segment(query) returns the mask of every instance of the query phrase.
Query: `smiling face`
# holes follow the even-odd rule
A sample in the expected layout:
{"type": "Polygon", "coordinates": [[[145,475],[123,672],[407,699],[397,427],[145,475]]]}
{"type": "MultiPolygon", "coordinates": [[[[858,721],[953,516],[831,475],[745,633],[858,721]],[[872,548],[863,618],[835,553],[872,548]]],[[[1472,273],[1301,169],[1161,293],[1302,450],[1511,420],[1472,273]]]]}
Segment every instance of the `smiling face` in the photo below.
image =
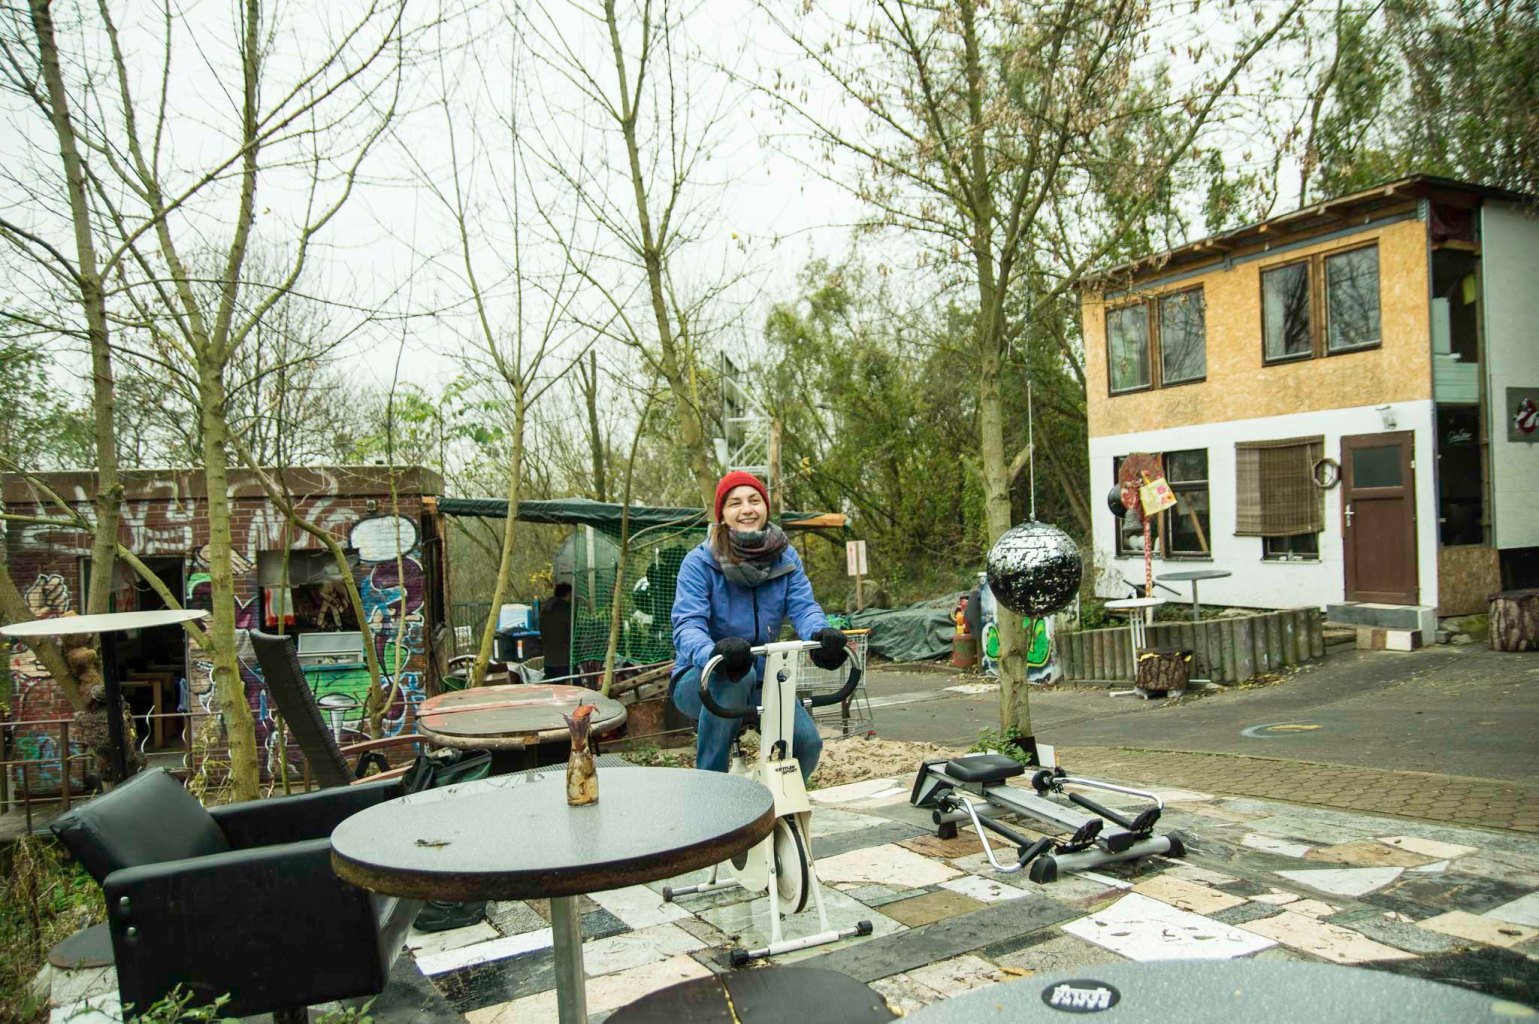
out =
{"type": "Polygon", "coordinates": [[[767,510],[763,497],[756,488],[744,485],[736,487],[728,493],[722,508],[722,521],[729,529],[737,531],[756,531],[764,528],[768,519],[767,510]]]}

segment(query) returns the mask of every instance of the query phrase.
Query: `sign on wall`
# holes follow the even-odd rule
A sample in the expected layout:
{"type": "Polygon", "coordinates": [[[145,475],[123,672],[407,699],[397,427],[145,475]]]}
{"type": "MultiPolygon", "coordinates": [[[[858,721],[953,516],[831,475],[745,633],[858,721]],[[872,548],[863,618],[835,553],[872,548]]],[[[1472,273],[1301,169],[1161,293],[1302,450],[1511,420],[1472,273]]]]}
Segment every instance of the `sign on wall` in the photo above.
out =
{"type": "Polygon", "coordinates": [[[1506,389],[1507,407],[1508,440],[1518,442],[1539,443],[1539,387],[1509,387],[1506,389]]]}

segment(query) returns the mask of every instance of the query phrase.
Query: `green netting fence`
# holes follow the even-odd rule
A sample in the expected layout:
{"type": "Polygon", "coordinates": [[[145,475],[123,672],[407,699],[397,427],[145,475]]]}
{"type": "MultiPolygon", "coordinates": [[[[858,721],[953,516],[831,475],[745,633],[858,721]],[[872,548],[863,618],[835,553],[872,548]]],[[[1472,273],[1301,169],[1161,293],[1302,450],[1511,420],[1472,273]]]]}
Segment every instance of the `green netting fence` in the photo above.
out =
{"type": "Polygon", "coordinates": [[[619,531],[597,526],[578,527],[557,554],[554,567],[557,580],[566,580],[573,585],[573,607],[571,663],[575,671],[591,670],[601,665],[606,655],[614,600],[620,601],[620,633],[617,646],[617,663],[646,664],[672,659],[671,615],[678,574],[684,556],[704,538],[704,531],[693,525],[686,527],[657,526],[631,536],[624,575],[617,590],[616,582],[620,545],[619,531]]]}

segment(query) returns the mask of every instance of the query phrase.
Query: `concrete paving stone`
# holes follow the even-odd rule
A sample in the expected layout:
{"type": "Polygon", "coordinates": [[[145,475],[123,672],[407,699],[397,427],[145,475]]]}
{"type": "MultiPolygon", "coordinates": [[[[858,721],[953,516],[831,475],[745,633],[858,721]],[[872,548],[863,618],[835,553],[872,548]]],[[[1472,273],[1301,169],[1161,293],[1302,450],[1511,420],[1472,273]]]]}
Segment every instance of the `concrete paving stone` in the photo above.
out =
{"type": "Polygon", "coordinates": [[[1301,915],[1318,919],[1329,917],[1338,913],[1338,908],[1318,900],[1312,899],[1302,899],[1298,901],[1287,904],[1285,908],[1287,912],[1301,915]]]}
{"type": "Polygon", "coordinates": [[[1528,889],[1497,880],[1450,871],[1440,874],[1412,874],[1404,876],[1392,885],[1364,897],[1363,902],[1402,912],[1418,920],[1446,910],[1459,909],[1478,915],[1528,894],[1528,889]]]}
{"type": "Polygon", "coordinates": [[[1233,925],[1240,925],[1250,921],[1272,916],[1278,913],[1278,908],[1264,903],[1247,902],[1243,904],[1223,909],[1210,914],[1214,920],[1233,925]]]}
{"type": "Polygon", "coordinates": [[[869,983],[871,988],[884,998],[890,1008],[901,1015],[908,1015],[941,1000],[943,996],[940,992],[915,980],[909,973],[903,972],[869,983]]]}
{"type": "Polygon", "coordinates": [[[811,818],[811,834],[814,839],[856,829],[870,827],[882,824],[888,820],[878,816],[858,812],[834,806],[820,807],[811,818]]]}
{"type": "Polygon", "coordinates": [[[948,998],[966,992],[1000,983],[1004,978],[997,966],[973,954],[965,954],[906,972],[914,980],[933,989],[948,998]]]}
{"type": "MultiPolygon", "coordinates": [[[[590,1015],[612,1011],[654,991],[682,982],[708,976],[711,972],[687,955],[677,955],[658,962],[601,977],[590,978],[586,986],[586,1002],[590,1015]]],[[[536,1021],[553,1021],[557,1019],[556,992],[551,989],[533,995],[467,1012],[465,1018],[467,1024],[525,1024],[536,1021]]]]}
{"type": "Polygon", "coordinates": [[[1167,870],[1170,875],[1190,881],[1216,887],[1235,883],[1240,880],[1232,875],[1210,869],[1187,860],[1173,860],[1167,870]]]}
{"type": "Polygon", "coordinates": [[[50,1024],[121,1024],[124,1018],[118,994],[93,996],[70,1004],[54,1007],[50,1013],[50,1024]]]}
{"type": "Polygon", "coordinates": [[[1245,958],[1246,959],[1268,961],[1312,962],[1324,962],[1319,958],[1284,946],[1276,945],[1245,958]]]}
{"type": "Polygon", "coordinates": [[[1260,919],[1244,924],[1244,929],[1333,963],[1352,964],[1412,957],[1410,953],[1376,942],[1353,930],[1285,910],[1274,917],[1260,919]]]}
{"type": "Polygon", "coordinates": [[[1539,1006],[1539,963],[1508,949],[1482,946],[1472,949],[1425,956],[1420,958],[1371,963],[1370,967],[1462,987],[1520,1004],[1511,1014],[1515,1017],[1523,1015],[1523,1008],[1539,1006]]]}
{"type": "MultiPolygon", "coordinates": [[[[768,895],[746,903],[703,911],[699,916],[740,945],[753,948],[766,946],[771,939],[768,895]]],[[[842,930],[852,928],[862,919],[872,924],[872,938],[891,934],[903,930],[905,926],[886,914],[886,908],[879,912],[855,900],[846,894],[824,887],[823,902],[831,929],[842,930]]],[[[808,906],[801,913],[785,915],[781,922],[783,937],[789,939],[814,935],[821,930],[818,916],[809,896],[808,906]]],[[[818,956],[841,946],[825,946],[778,956],[776,962],[791,963],[803,956],[818,956]]],[[[844,944],[869,942],[871,938],[860,937],[843,940],[844,944]]]]}
{"type": "Polygon", "coordinates": [[[1193,913],[1181,910],[1138,893],[1128,893],[1106,909],[1064,925],[1062,930],[1136,961],[1167,959],[1225,959],[1247,955],[1272,944],[1272,940],[1193,913]]]}
{"type": "Polygon", "coordinates": [[[1416,954],[1428,954],[1445,952],[1459,945],[1452,937],[1424,929],[1413,924],[1394,919],[1389,915],[1380,913],[1355,919],[1349,923],[1334,921],[1375,941],[1416,954]]]}
{"type": "Polygon", "coordinates": [[[910,899],[930,891],[928,888],[894,889],[888,886],[861,886],[848,890],[850,895],[866,906],[875,908],[880,907],[892,902],[910,899]],[[888,895],[875,895],[870,892],[877,889],[887,890],[888,895]]]}
{"type": "Polygon", "coordinates": [[[951,860],[973,856],[981,851],[980,840],[970,826],[960,831],[956,838],[945,840],[940,839],[931,833],[922,834],[899,842],[899,845],[923,855],[944,860],[951,860]]]}
{"type": "Polygon", "coordinates": [[[1327,845],[1350,842],[1371,837],[1371,826],[1364,824],[1343,824],[1343,818],[1356,816],[1335,816],[1335,820],[1323,813],[1307,816],[1300,812],[1288,813],[1273,813],[1266,817],[1254,819],[1249,823],[1252,832],[1295,842],[1307,841],[1312,844],[1327,845]]]}
{"type": "Polygon", "coordinates": [[[805,966],[837,970],[865,983],[979,949],[1011,937],[1028,934],[1051,926],[1072,916],[1074,909],[1049,898],[1029,894],[1024,898],[990,905],[971,913],[874,939],[807,959],[805,966]]]}
{"type": "Polygon", "coordinates": [[[539,930],[501,937],[483,942],[416,957],[417,966],[427,976],[434,977],[492,962],[505,960],[549,947],[552,941],[550,927],[539,930]]]}
{"type": "Polygon", "coordinates": [[[1529,890],[1539,889],[1539,866],[1526,867],[1509,859],[1483,853],[1462,857],[1450,863],[1449,874],[1480,877],[1499,881],[1529,890]]]}
{"type": "Polygon", "coordinates": [[[912,888],[936,884],[961,875],[962,871],[895,844],[888,844],[849,852],[826,859],[817,858],[817,871],[819,878],[828,883],[845,882],[885,884],[897,888],[912,888]]]}
{"type": "Polygon", "coordinates": [[[1210,914],[1218,910],[1241,905],[1246,902],[1245,898],[1228,894],[1193,881],[1168,875],[1162,875],[1139,882],[1132,890],[1173,906],[1199,914],[1210,914]]]}
{"type": "Polygon", "coordinates": [[[548,946],[518,956],[475,964],[432,976],[433,984],[456,1011],[462,1015],[477,1010],[498,1005],[554,988],[554,960],[552,951],[548,946]]]}
{"type": "Polygon", "coordinates": [[[822,788],[811,791],[808,796],[813,803],[821,805],[841,805],[868,800],[895,787],[900,781],[895,777],[859,781],[835,787],[822,788]]]}
{"type": "Polygon", "coordinates": [[[1539,937],[1539,930],[1458,910],[1454,910],[1417,922],[1417,927],[1444,934],[1505,948],[1539,937]]]}
{"type": "Polygon", "coordinates": [[[940,883],[940,888],[957,892],[985,904],[1024,897],[1026,891],[1003,880],[975,875],[966,875],[940,883]]]}
{"type": "Polygon", "coordinates": [[[1047,975],[1065,970],[1072,970],[1104,964],[1121,964],[1128,960],[1108,949],[1072,935],[1054,935],[1040,932],[1035,941],[1013,952],[994,958],[996,964],[1037,975],[1047,975]]]}
{"type": "Polygon", "coordinates": [[[1215,884],[1211,887],[1227,894],[1249,898],[1268,893],[1272,891],[1270,887],[1250,879],[1239,879],[1232,882],[1215,884]]]}
{"type": "Polygon", "coordinates": [[[1432,862],[1438,858],[1399,848],[1374,840],[1360,840],[1352,842],[1311,849],[1302,855],[1306,861],[1341,863],[1357,867],[1418,867],[1432,862]]]}
{"type": "Polygon", "coordinates": [[[434,932],[420,932],[415,929],[409,930],[404,944],[407,951],[422,956],[471,945],[499,937],[501,933],[488,921],[483,920],[470,926],[434,932]]]}
{"type": "Polygon", "coordinates": [[[1285,856],[1302,858],[1311,851],[1312,847],[1307,844],[1295,842],[1285,839],[1251,833],[1243,837],[1242,844],[1247,847],[1285,856]]]}
{"type": "Polygon", "coordinates": [[[1270,887],[1267,892],[1254,895],[1250,899],[1256,902],[1273,906],[1280,906],[1292,903],[1302,899],[1299,894],[1270,887]]]}
{"type": "Polygon", "coordinates": [[[922,830],[915,826],[900,822],[883,821],[879,824],[813,839],[812,848],[813,857],[820,865],[825,859],[837,857],[842,854],[910,839],[923,834],[922,830]]]}
{"type": "Polygon", "coordinates": [[[1451,861],[1447,860],[1441,860],[1410,869],[1411,872],[1420,873],[1441,873],[1445,871],[1449,868],[1451,861]]]}
{"type": "MultiPolygon", "coordinates": [[[[525,901],[548,925],[550,920],[549,900],[544,899],[534,899],[525,901]]],[[[602,908],[587,895],[578,895],[577,900],[577,908],[579,915],[587,914],[602,908]]]]}
{"type": "Polygon", "coordinates": [[[1484,916],[1515,924],[1539,928],[1539,893],[1532,893],[1484,912],[1484,916]]]}
{"type": "Polygon", "coordinates": [[[883,905],[882,912],[897,921],[912,928],[975,911],[985,906],[984,902],[958,892],[946,890],[883,905]]]}
{"type": "Polygon", "coordinates": [[[692,917],[687,910],[675,903],[663,901],[658,893],[643,885],[634,885],[617,889],[591,894],[594,902],[633,929],[640,929],[692,917]]]}
{"type": "Polygon", "coordinates": [[[43,970],[48,972],[48,993],[51,1005],[58,1007],[86,1001],[92,997],[117,994],[117,981],[114,967],[86,968],[77,970],[57,969],[45,961],[43,970]]]}
{"type": "Polygon", "coordinates": [[[1403,873],[1403,868],[1393,867],[1277,871],[1276,874],[1298,884],[1331,894],[1350,896],[1360,896],[1381,888],[1395,881],[1403,873]]]}
{"type": "MultiPolygon", "coordinates": [[[[706,947],[724,947],[731,944],[731,938],[713,925],[697,917],[691,915],[672,923],[697,939],[706,947]]],[[[690,955],[698,957],[702,954],[700,950],[692,951],[690,955]]]]}
{"type": "Polygon", "coordinates": [[[603,938],[621,934],[632,930],[631,926],[607,910],[602,908],[580,916],[581,929],[584,940],[603,938]]]}
{"type": "Polygon", "coordinates": [[[487,910],[487,919],[499,933],[505,936],[516,935],[549,927],[549,922],[523,901],[497,901],[488,903],[487,910]]]}

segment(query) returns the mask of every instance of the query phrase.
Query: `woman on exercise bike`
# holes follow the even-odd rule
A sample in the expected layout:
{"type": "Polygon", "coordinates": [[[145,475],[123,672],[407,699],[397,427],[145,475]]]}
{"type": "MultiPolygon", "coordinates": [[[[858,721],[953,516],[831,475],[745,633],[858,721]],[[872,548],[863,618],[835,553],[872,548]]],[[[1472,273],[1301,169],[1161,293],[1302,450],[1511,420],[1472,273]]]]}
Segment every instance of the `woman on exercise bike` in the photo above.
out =
{"type": "MultiPolygon", "coordinates": [[[[740,721],[718,717],[702,706],[699,690],[701,668],[716,654],[722,658],[711,680],[711,692],[719,704],[734,706],[760,703],[762,660],[750,657],[750,647],[777,640],[783,622],[789,619],[799,638],[819,641],[822,646],[809,654],[815,666],[836,669],[846,660],[846,637],[831,626],[815,598],[799,557],[778,525],[770,522],[766,486],[752,474],[738,470],[725,475],[717,485],[711,536],[686,555],[678,574],[672,616],[676,662],[671,698],[682,713],[697,721],[697,768],[725,773],[740,721]]],[[[793,748],[805,779],[813,773],[823,743],[808,711],[798,703],[793,732],[793,748]]]]}

